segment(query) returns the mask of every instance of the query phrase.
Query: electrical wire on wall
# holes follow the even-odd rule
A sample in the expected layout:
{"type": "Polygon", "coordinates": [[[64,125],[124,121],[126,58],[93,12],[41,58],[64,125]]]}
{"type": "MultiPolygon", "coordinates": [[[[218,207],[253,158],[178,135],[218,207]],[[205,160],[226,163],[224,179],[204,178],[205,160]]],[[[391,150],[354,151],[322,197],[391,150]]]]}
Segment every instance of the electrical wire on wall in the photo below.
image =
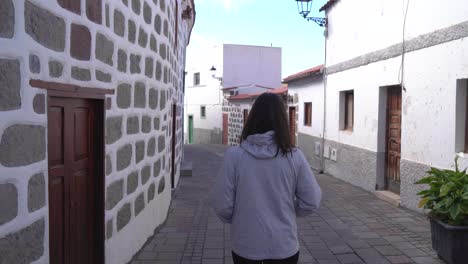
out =
{"type": "Polygon", "coordinates": [[[404,85],[404,68],[405,58],[406,46],[405,39],[406,21],[408,12],[409,4],[410,0],[406,0],[406,9],[405,6],[405,0],[403,0],[403,11],[404,17],[403,21],[402,40],[402,50],[401,63],[399,71],[399,83],[402,88],[403,91],[406,92],[406,89],[404,85]]]}

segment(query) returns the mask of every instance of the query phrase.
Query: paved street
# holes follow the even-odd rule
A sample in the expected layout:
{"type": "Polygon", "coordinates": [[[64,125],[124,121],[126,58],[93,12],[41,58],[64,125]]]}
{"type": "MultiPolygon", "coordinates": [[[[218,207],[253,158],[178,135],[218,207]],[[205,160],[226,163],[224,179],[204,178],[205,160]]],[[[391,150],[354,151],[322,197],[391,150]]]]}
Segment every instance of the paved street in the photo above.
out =
{"type": "MultiPolygon", "coordinates": [[[[318,213],[308,217],[298,219],[300,243],[300,263],[369,263],[373,264],[388,263],[440,263],[431,248],[429,223],[425,217],[407,210],[395,207],[358,188],[326,175],[316,175],[323,191],[323,203],[318,213]]],[[[185,147],[185,159],[193,161],[193,177],[182,178],[171,205],[167,221],[146,244],[131,263],[136,264],[162,263],[166,264],[179,263],[195,263],[212,264],[232,263],[230,247],[230,228],[218,220],[209,205],[210,194],[216,174],[223,159],[224,146],[209,146],[191,145],[185,147]]]]}

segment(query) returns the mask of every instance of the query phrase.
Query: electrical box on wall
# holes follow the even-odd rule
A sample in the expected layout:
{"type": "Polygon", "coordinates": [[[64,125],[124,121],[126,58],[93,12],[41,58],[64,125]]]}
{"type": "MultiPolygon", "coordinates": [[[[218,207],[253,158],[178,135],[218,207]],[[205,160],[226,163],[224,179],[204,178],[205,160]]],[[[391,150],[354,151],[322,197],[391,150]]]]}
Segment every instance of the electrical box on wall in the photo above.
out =
{"type": "Polygon", "coordinates": [[[320,156],[320,154],[321,144],[319,142],[315,142],[315,151],[314,151],[316,156],[320,156]]]}
{"type": "Polygon", "coordinates": [[[333,148],[332,147],[330,155],[330,159],[333,161],[336,161],[337,159],[337,149],[333,148]]]}
{"type": "Polygon", "coordinates": [[[323,157],[329,159],[330,157],[330,146],[326,145],[325,144],[324,149],[323,157]]]}

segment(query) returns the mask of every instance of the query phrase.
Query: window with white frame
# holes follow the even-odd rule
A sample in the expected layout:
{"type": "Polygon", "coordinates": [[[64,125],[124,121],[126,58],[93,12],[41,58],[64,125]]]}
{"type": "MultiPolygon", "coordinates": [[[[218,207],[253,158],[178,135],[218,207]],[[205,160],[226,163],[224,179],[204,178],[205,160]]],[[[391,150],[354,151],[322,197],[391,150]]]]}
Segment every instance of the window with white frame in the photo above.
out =
{"type": "Polygon", "coordinates": [[[348,90],[346,91],[342,91],[341,90],[339,100],[340,98],[340,130],[351,131],[353,131],[354,125],[354,90],[348,90]]]}
{"type": "Polygon", "coordinates": [[[200,85],[200,73],[198,72],[196,73],[194,73],[193,80],[193,85],[195,86],[200,85]]]}
{"type": "Polygon", "coordinates": [[[201,106],[200,110],[200,114],[201,118],[206,118],[206,106],[201,106]]]}

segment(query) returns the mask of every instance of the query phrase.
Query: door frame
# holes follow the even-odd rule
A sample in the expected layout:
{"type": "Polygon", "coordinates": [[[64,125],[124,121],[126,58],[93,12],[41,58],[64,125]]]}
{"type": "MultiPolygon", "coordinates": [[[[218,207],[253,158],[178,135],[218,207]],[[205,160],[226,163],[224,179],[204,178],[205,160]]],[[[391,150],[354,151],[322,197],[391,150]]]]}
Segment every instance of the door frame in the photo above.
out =
{"type": "Polygon", "coordinates": [[[296,145],[296,141],[297,125],[296,110],[296,106],[289,106],[288,109],[289,130],[290,131],[291,143],[294,145],[296,145]],[[294,124],[291,121],[291,116],[294,115],[294,124]],[[292,133],[293,127],[294,126],[294,133],[292,133]]]}
{"type": "Polygon", "coordinates": [[[175,187],[175,161],[176,141],[176,133],[177,113],[177,106],[176,102],[173,102],[172,107],[172,128],[171,147],[171,188],[174,189],[175,187]]]}
{"type": "MultiPolygon", "coordinates": [[[[97,132],[95,134],[95,152],[94,171],[97,180],[95,193],[96,211],[96,218],[94,223],[97,231],[95,235],[94,251],[96,255],[96,259],[97,263],[105,263],[105,131],[104,126],[106,111],[105,96],[116,92],[112,89],[102,89],[83,87],[75,85],[31,79],[29,83],[31,87],[43,89],[47,91],[46,97],[48,103],[51,97],[71,98],[90,99],[94,101],[96,112],[95,120],[97,132]]],[[[49,225],[49,233],[51,228],[49,225]]],[[[46,111],[48,110],[46,106],[46,111]]]]}
{"type": "Polygon", "coordinates": [[[397,170],[399,181],[398,183],[390,181],[388,173],[389,165],[388,154],[389,150],[388,146],[390,142],[390,122],[391,122],[389,118],[390,114],[389,95],[389,90],[394,89],[399,92],[399,106],[400,110],[399,121],[399,135],[398,137],[400,161],[401,161],[401,147],[402,113],[402,86],[391,86],[387,88],[387,97],[386,110],[387,114],[386,123],[386,129],[385,144],[386,148],[385,155],[385,190],[387,190],[395,193],[400,194],[401,184],[401,162],[398,162],[398,166],[397,170]]]}
{"type": "Polygon", "coordinates": [[[193,115],[188,115],[188,142],[189,144],[193,144],[193,132],[194,120],[193,115]],[[189,123],[192,121],[192,124],[189,123]]]}

